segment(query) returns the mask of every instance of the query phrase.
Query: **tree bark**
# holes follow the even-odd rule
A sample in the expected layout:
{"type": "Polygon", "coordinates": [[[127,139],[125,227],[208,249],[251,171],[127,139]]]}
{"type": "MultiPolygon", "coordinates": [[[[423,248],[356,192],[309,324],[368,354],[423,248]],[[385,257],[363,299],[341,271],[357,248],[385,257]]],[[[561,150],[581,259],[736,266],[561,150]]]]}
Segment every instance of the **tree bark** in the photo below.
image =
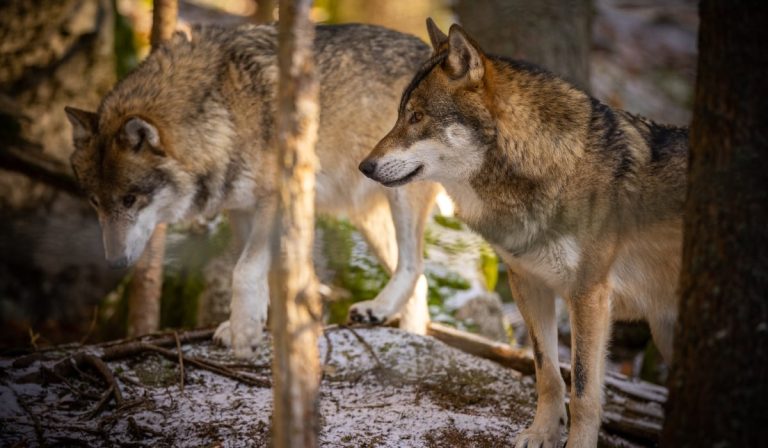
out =
{"type": "Polygon", "coordinates": [[[150,39],[153,50],[164,41],[171,39],[176,28],[176,24],[178,13],[178,0],[154,0],[153,5],[153,21],[150,39]]]}
{"type": "Polygon", "coordinates": [[[539,0],[535,1],[521,0],[458,0],[455,10],[465,28],[478,42],[486,52],[528,61],[546,68],[570,81],[580,88],[589,91],[589,56],[591,45],[591,30],[592,0],[539,0]]]}
{"type": "Polygon", "coordinates": [[[160,304],[163,280],[163,265],[165,249],[166,224],[162,223],[157,225],[145,249],[134,268],[129,286],[127,328],[127,337],[133,337],[151,333],[159,330],[160,314],[160,304]]]}
{"type": "MultiPolygon", "coordinates": [[[[146,334],[159,330],[160,321],[160,303],[162,294],[163,274],[163,263],[165,251],[166,223],[160,223],[156,227],[144,251],[135,266],[129,289],[129,305],[127,331],[128,337],[146,334]]],[[[151,31],[151,43],[153,51],[164,41],[171,39],[175,30],[178,13],[178,0],[155,0],[153,4],[153,23],[151,31]]]]}
{"type": "Polygon", "coordinates": [[[768,214],[768,107],[765,99],[768,94],[768,53],[764,50],[768,37],[768,7],[745,1],[720,2],[704,1],[700,4],[699,64],[690,142],[691,150],[686,207],[680,313],[675,342],[675,357],[669,382],[670,396],[663,436],[664,445],[669,447],[736,446],[764,446],[768,437],[768,254],[768,233],[765,228],[768,214]]]}
{"type": "Polygon", "coordinates": [[[319,418],[317,406],[320,372],[317,339],[322,329],[320,321],[321,308],[312,261],[312,245],[314,233],[314,195],[316,160],[314,151],[319,117],[318,86],[314,76],[313,48],[314,26],[309,19],[311,0],[280,0],[280,18],[278,30],[280,79],[278,88],[277,131],[280,157],[277,166],[278,203],[272,243],[272,263],[270,273],[270,318],[274,347],[273,363],[274,395],[273,433],[276,447],[312,447],[317,445],[319,418]]]}
{"type": "Polygon", "coordinates": [[[256,5],[256,10],[251,19],[256,23],[269,23],[274,21],[274,11],[277,4],[276,0],[253,0],[256,5]]]}

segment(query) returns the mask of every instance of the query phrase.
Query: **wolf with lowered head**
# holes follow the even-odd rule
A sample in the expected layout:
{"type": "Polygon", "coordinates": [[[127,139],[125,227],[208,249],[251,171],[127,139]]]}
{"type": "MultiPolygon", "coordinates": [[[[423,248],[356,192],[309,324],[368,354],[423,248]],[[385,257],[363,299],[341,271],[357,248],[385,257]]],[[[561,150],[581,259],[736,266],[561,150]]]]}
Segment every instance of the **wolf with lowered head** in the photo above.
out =
{"type": "MultiPolygon", "coordinates": [[[[99,216],[107,261],[118,268],[128,266],[138,258],[157,223],[211,216],[229,209],[231,222],[246,243],[233,274],[233,291],[230,320],[218,327],[215,338],[233,347],[237,356],[250,357],[253,345],[259,341],[267,315],[270,228],[275,210],[278,154],[274,132],[278,74],[276,29],[274,25],[233,27],[193,27],[190,36],[179,34],[150,54],[146,60],[106,95],[96,113],[67,107],[76,149],[70,158],[76,176],[99,216]]],[[[427,324],[426,282],[422,274],[422,232],[438,186],[426,183],[399,190],[387,189],[361,175],[356,165],[386,132],[397,113],[398,96],[429,51],[428,46],[416,38],[372,25],[317,26],[314,51],[319,86],[320,123],[316,149],[319,160],[316,201],[318,212],[346,215],[359,229],[392,278],[374,300],[357,304],[353,314],[377,316],[383,320],[401,313],[401,327],[423,334],[427,324]]]]}
{"type": "Polygon", "coordinates": [[[591,448],[597,445],[606,354],[612,319],[647,319],[655,342],[666,360],[671,360],[673,331],[677,314],[676,288],[681,264],[682,220],[688,150],[686,129],[662,126],[626,112],[614,110],[553,75],[525,63],[487,55],[459,26],[452,26],[447,36],[427,21],[434,51],[403,93],[395,126],[360,165],[361,172],[387,186],[408,186],[415,180],[439,181],[456,203],[459,217],[489,241],[507,265],[513,296],[527,324],[535,355],[538,402],[533,424],[518,436],[516,447],[556,447],[561,438],[561,423],[566,424],[565,386],[559,369],[554,297],[561,296],[568,303],[572,336],[572,375],[568,448],[591,448]]]}

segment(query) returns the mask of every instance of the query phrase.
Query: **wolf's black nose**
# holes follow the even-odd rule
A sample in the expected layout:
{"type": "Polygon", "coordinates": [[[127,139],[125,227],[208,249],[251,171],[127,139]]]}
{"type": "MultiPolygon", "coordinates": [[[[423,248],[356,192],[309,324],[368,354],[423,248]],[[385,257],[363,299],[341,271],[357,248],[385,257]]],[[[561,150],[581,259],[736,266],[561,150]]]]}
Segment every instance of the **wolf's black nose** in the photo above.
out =
{"type": "Polygon", "coordinates": [[[123,269],[127,267],[128,265],[128,259],[125,255],[123,257],[112,259],[107,260],[108,265],[112,269],[123,269]]]}
{"type": "Polygon", "coordinates": [[[360,163],[359,168],[360,171],[364,174],[369,177],[372,175],[376,168],[376,162],[372,160],[368,159],[365,159],[364,161],[360,163]]]}

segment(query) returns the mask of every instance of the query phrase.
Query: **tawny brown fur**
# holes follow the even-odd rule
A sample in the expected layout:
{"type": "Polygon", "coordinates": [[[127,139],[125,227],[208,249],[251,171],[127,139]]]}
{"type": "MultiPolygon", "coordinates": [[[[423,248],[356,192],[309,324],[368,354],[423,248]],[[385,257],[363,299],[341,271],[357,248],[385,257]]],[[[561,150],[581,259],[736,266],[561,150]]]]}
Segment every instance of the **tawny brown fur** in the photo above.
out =
{"type": "Polygon", "coordinates": [[[561,295],[569,305],[572,334],[572,378],[569,447],[595,447],[600,423],[602,379],[612,319],[647,319],[655,341],[667,361],[671,359],[673,329],[677,311],[676,286],[681,264],[682,216],[687,158],[687,130],[662,126],[624,112],[615,111],[551,74],[524,63],[486,55],[460,27],[454,25],[447,36],[429,24],[434,52],[404,92],[396,125],[359,166],[366,175],[386,185],[395,186],[422,179],[440,181],[457,204],[458,216],[491,242],[508,267],[513,296],[526,320],[534,346],[539,403],[533,424],[517,438],[517,447],[555,447],[560,441],[560,421],[565,422],[564,385],[558,369],[554,298],[561,295]]]}
{"type": "MultiPolygon", "coordinates": [[[[236,28],[194,27],[189,39],[180,34],[154,52],[106,96],[96,114],[69,108],[76,149],[71,162],[82,187],[92,199],[102,223],[107,258],[116,266],[126,266],[136,259],[157,222],[212,216],[223,210],[231,210],[231,221],[246,244],[233,275],[233,295],[230,321],[220,325],[215,338],[234,347],[236,355],[250,356],[252,344],[258,343],[268,308],[267,272],[270,257],[268,240],[275,206],[275,184],[278,153],[274,137],[274,113],[278,79],[276,27],[248,25],[236,28]]],[[[417,38],[379,27],[352,24],[317,27],[315,43],[316,71],[320,86],[320,123],[316,150],[320,162],[316,199],[318,212],[345,215],[358,227],[392,278],[376,299],[354,305],[352,317],[382,322],[401,312],[401,327],[420,333],[427,331],[426,280],[422,274],[422,232],[438,186],[427,182],[399,190],[387,189],[363,177],[355,167],[386,131],[396,112],[399,92],[430,49],[417,38]]]]}

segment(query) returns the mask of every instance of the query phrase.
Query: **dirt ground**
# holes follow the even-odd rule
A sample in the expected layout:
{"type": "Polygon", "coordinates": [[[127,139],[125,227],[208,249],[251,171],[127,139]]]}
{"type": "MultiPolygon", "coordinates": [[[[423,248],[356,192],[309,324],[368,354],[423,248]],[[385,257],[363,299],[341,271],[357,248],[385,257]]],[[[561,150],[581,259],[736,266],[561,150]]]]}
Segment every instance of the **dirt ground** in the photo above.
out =
{"type": "MultiPolygon", "coordinates": [[[[115,345],[77,347],[0,360],[0,446],[269,446],[272,398],[270,342],[262,343],[255,358],[247,362],[232,358],[227,350],[202,339],[181,346],[185,359],[183,389],[175,344],[159,352],[143,351],[124,356],[115,355],[115,345]],[[122,397],[118,407],[102,371],[82,361],[85,353],[104,360],[122,397]],[[193,362],[203,362],[218,367],[197,368],[193,362]]],[[[321,444],[327,447],[478,447],[509,446],[532,419],[535,401],[534,378],[452,348],[433,338],[415,335],[388,328],[329,328],[319,343],[324,368],[319,405],[322,417],[321,444]]],[[[647,446],[605,431],[600,437],[605,446],[647,446]]]]}

